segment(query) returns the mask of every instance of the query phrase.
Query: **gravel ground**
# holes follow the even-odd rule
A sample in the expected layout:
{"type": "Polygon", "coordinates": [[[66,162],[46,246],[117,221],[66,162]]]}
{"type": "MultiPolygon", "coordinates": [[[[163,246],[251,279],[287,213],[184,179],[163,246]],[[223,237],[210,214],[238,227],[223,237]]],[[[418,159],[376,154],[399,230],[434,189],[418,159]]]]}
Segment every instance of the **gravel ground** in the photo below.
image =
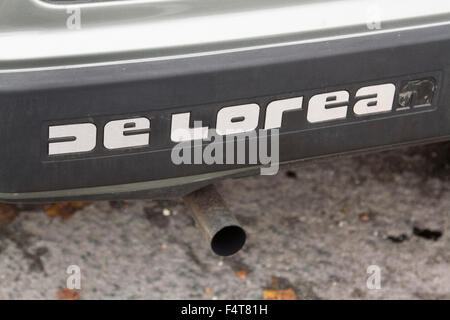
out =
{"type": "Polygon", "coordinates": [[[16,212],[10,207],[3,208],[0,217],[0,299],[55,299],[66,284],[68,265],[77,265],[82,269],[81,289],[74,294],[82,299],[262,299],[264,290],[273,289],[281,290],[290,289],[298,299],[336,299],[413,298],[450,299],[450,233],[448,229],[450,206],[450,144],[443,143],[356,157],[337,158],[282,171],[275,177],[262,176],[221,182],[218,186],[226,201],[248,231],[248,242],[241,252],[230,258],[218,258],[210,252],[181,201],[159,201],[99,202],[90,204],[72,215],[51,216],[38,206],[20,206],[16,212]],[[375,264],[381,269],[381,290],[367,289],[367,268],[375,264]]]}

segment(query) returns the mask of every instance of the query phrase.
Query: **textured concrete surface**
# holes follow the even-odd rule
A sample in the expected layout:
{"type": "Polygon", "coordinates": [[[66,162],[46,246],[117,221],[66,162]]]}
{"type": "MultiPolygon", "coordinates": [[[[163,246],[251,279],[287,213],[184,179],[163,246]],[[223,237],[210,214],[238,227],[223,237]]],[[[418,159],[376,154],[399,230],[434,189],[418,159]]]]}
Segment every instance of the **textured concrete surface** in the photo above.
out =
{"type": "Polygon", "coordinates": [[[100,202],[91,204],[67,219],[47,216],[39,206],[21,206],[17,216],[0,218],[0,299],[55,299],[57,291],[65,287],[68,265],[80,265],[82,275],[80,295],[82,299],[122,298],[127,299],[261,299],[265,289],[292,289],[299,299],[445,298],[450,299],[450,234],[448,229],[450,206],[450,145],[445,143],[349,158],[337,158],[282,171],[275,177],[257,177],[223,182],[218,186],[226,201],[247,229],[249,238],[244,250],[231,258],[218,258],[210,252],[181,201],[160,201],[100,202]],[[381,270],[381,290],[369,290],[366,285],[368,265],[378,265],[381,270]]]}

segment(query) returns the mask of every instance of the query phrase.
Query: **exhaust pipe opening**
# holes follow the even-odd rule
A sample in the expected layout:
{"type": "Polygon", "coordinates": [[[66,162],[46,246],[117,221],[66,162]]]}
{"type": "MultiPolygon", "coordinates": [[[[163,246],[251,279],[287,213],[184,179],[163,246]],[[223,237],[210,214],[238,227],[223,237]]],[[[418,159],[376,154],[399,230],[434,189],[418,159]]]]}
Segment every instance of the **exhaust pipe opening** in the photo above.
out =
{"type": "Polygon", "coordinates": [[[246,241],[246,234],[243,228],[239,226],[227,226],[218,231],[213,237],[211,241],[211,247],[212,251],[218,255],[223,256],[229,256],[234,254],[241,250],[244,245],[246,241]]]}
{"type": "Polygon", "coordinates": [[[197,226],[201,229],[206,239],[209,243],[211,250],[216,254],[222,256],[229,256],[234,254],[241,250],[246,241],[246,233],[237,220],[231,213],[219,193],[213,185],[209,185],[188,195],[183,198],[187,206],[190,210],[197,226]]]}

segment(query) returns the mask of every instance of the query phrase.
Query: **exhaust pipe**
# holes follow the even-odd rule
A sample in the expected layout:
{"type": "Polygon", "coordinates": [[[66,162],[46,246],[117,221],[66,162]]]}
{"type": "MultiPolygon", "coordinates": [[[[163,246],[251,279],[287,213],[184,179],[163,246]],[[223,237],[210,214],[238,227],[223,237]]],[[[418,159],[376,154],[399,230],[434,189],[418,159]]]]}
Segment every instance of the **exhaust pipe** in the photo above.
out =
{"type": "Polygon", "coordinates": [[[224,201],[216,189],[214,185],[209,185],[188,195],[184,196],[184,202],[190,210],[197,225],[202,231],[210,245],[213,252],[220,256],[229,256],[234,254],[241,250],[245,243],[246,239],[246,233],[237,220],[227,207],[224,201]]]}

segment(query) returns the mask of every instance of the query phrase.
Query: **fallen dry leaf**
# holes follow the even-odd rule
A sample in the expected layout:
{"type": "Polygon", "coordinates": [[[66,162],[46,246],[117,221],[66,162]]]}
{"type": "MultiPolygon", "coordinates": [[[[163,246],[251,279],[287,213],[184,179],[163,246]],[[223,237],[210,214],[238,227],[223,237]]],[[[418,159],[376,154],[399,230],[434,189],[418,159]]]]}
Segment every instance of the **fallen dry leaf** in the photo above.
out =
{"type": "Polygon", "coordinates": [[[238,270],[236,273],[237,277],[241,279],[246,279],[247,277],[247,271],[243,269],[242,270],[238,270]]]}
{"type": "Polygon", "coordinates": [[[205,294],[209,295],[213,294],[213,290],[210,288],[205,288],[205,294]]]}
{"type": "Polygon", "coordinates": [[[264,300],[297,300],[297,297],[293,289],[289,288],[290,289],[282,290],[264,290],[263,292],[263,296],[264,300]]]}
{"type": "Polygon", "coordinates": [[[62,300],[78,300],[80,299],[80,295],[78,291],[69,289],[67,288],[62,289],[64,290],[57,291],[56,295],[57,299],[62,300]]]}
{"type": "Polygon", "coordinates": [[[85,202],[61,202],[63,203],[58,203],[50,205],[45,206],[43,210],[47,213],[46,214],[52,217],[59,217],[64,220],[68,219],[74,215],[77,211],[82,209],[90,204],[91,203],[85,202]]]}
{"type": "Polygon", "coordinates": [[[369,215],[365,214],[361,214],[360,217],[361,221],[366,222],[370,220],[370,219],[369,215]]]}
{"type": "Polygon", "coordinates": [[[0,204],[0,227],[8,225],[13,222],[18,215],[18,210],[16,206],[15,205],[5,204],[0,204]]]}

